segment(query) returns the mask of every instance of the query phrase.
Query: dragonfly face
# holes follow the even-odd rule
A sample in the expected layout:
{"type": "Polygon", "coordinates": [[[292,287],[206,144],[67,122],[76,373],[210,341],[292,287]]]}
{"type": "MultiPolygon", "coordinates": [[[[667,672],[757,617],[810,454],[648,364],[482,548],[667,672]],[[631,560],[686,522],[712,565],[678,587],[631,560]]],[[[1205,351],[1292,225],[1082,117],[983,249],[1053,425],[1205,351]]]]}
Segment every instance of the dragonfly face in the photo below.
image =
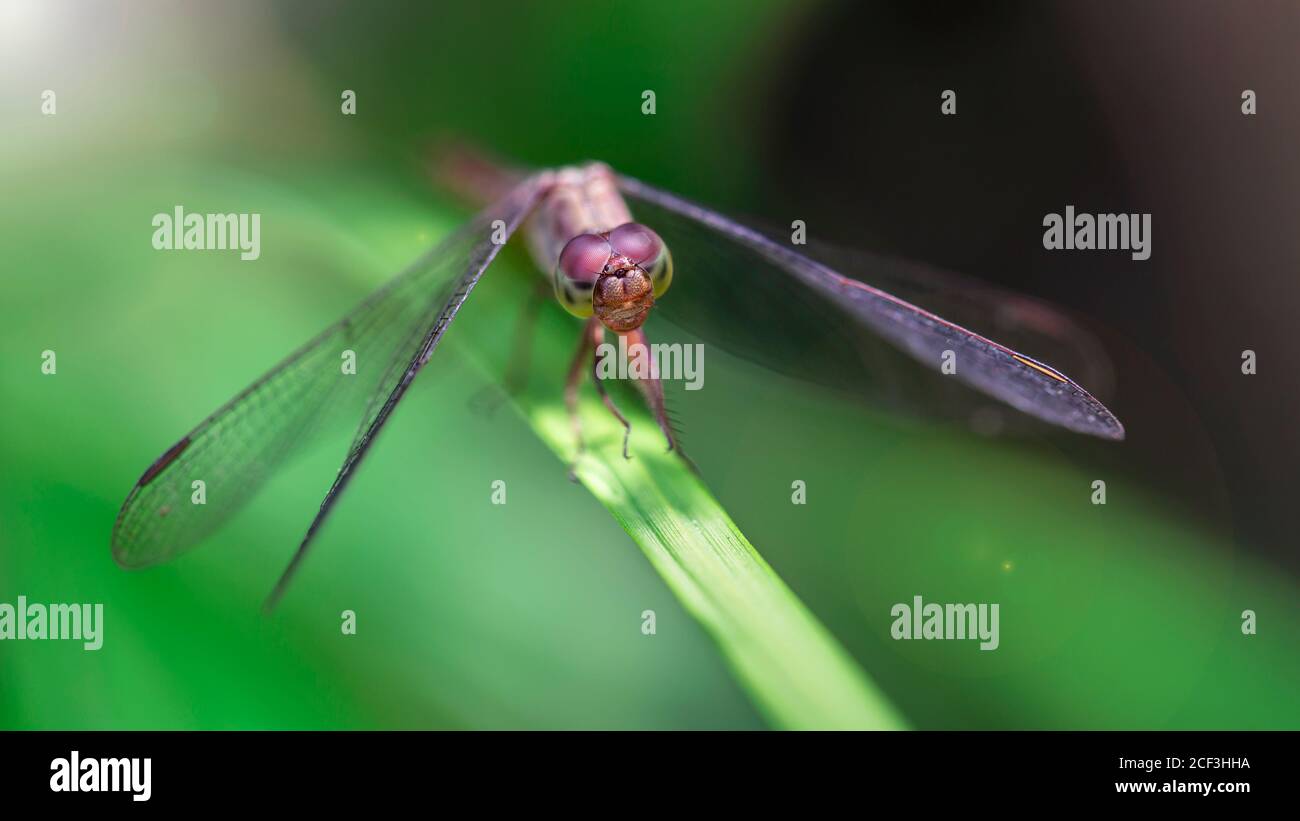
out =
{"type": "Polygon", "coordinates": [[[637,223],[627,223],[607,232],[581,234],[570,240],[561,252],[554,277],[555,295],[568,312],[583,318],[595,315],[606,328],[620,334],[635,331],[644,323],[657,299],[663,296],[672,283],[672,257],[661,238],[650,229],[637,223]]]}

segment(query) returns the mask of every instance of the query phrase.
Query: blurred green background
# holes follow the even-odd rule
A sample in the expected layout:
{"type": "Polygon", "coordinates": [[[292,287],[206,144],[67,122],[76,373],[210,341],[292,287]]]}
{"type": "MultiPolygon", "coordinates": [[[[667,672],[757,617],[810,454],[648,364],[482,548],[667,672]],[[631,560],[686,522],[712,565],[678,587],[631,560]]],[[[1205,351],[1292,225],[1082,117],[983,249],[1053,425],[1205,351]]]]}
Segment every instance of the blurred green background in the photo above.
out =
{"type": "MultiPolygon", "coordinates": [[[[460,134],[531,165],[600,158],[629,173],[735,211],[747,211],[763,190],[757,144],[764,88],[821,9],[810,2],[452,3],[421,10],[344,3],[69,5],[4,1],[0,92],[0,601],[104,602],[104,649],[85,653],[77,642],[0,642],[0,728],[762,728],[763,723],[705,635],[676,602],[628,537],[515,415],[475,413],[469,398],[497,378],[466,351],[509,335],[530,275],[524,255],[509,252],[477,291],[366,462],[279,612],[267,619],[257,609],[305,528],[342,454],[323,450],[292,466],[206,546],[166,566],[128,574],[112,563],[107,542],[118,507],[140,472],[183,432],[424,250],[466,214],[423,175],[422,149],[439,134],[460,134]],[[242,263],[234,252],[154,252],[150,218],[179,204],[191,211],[262,213],[262,258],[242,263]],[[340,635],[339,611],[357,611],[358,635],[340,635]],[[509,504],[490,505],[490,483],[507,479],[509,504]],[[341,90],[357,91],[357,115],[339,113],[341,90]],[[58,352],[58,375],[41,375],[42,350],[58,352]],[[642,636],[640,613],[658,612],[657,636],[642,636]],[[57,115],[40,114],[42,90],[57,91],[57,115]],[[657,92],[657,115],[640,114],[642,90],[657,92]]],[[[1090,505],[1093,463],[1052,435],[1003,440],[859,406],[709,350],[708,389],[692,395],[687,440],[713,491],[755,546],[917,728],[1298,727],[1295,581],[1235,546],[1229,529],[1187,519],[1131,470],[1108,474],[1108,505],[1090,505]],[[1000,602],[1001,649],[983,654],[970,642],[892,642],[889,607],[918,594],[933,602],[1000,602]],[[808,484],[809,505],[789,505],[790,481],[808,484]],[[1259,635],[1241,635],[1241,610],[1259,613],[1259,635]]],[[[577,333],[554,315],[544,332],[577,333]]],[[[565,363],[547,362],[558,392],[565,363]]]]}

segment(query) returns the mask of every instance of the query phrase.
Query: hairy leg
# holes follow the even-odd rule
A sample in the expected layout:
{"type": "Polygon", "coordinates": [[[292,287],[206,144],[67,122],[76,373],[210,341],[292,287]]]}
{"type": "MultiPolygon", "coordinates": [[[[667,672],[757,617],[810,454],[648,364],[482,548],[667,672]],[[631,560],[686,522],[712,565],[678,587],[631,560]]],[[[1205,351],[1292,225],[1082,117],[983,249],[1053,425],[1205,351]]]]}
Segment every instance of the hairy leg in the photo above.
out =
{"type": "Polygon", "coordinates": [[[669,452],[678,449],[674,434],[668,419],[665,407],[663,386],[658,374],[656,364],[653,359],[649,342],[643,329],[638,329],[625,335],[630,359],[641,357],[646,359],[645,364],[639,366],[641,372],[651,374],[648,378],[637,380],[637,385],[644,397],[648,406],[667,441],[669,452]]]}
{"type": "Polygon", "coordinates": [[[592,376],[597,389],[606,407],[611,413],[624,427],[624,435],[622,452],[625,459],[630,459],[628,448],[631,426],[607,392],[600,374],[600,367],[606,355],[598,349],[603,337],[603,327],[598,326],[594,340],[596,348],[596,354],[593,361],[592,376]]]}
{"type": "Polygon", "coordinates": [[[587,320],[580,337],[578,347],[569,367],[565,387],[565,403],[577,445],[577,454],[582,454],[585,449],[578,407],[578,393],[587,357],[592,354],[598,336],[603,337],[603,329],[598,319],[594,317],[587,320]]]}

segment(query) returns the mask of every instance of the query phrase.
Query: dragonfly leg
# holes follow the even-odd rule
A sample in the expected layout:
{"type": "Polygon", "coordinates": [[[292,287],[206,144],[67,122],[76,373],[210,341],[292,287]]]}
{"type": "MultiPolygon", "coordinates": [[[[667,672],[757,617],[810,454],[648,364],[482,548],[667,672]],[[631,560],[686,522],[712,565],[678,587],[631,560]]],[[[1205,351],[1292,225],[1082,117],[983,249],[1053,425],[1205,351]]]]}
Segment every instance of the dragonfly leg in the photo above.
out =
{"type": "MultiPolygon", "coordinates": [[[[647,378],[637,379],[637,385],[645,398],[647,404],[667,441],[669,452],[678,449],[673,431],[666,412],[663,386],[656,368],[656,364],[651,356],[651,348],[643,329],[639,328],[626,335],[629,358],[644,357],[648,360],[640,371],[651,375],[647,378]]],[[[638,372],[638,368],[632,368],[633,373],[638,372]]]]}
{"type": "Polygon", "coordinates": [[[624,434],[622,451],[624,459],[630,459],[628,449],[631,427],[629,422],[620,411],[612,398],[607,392],[600,374],[600,367],[605,355],[599,348],[600,341],[603,340],[603,328],[598,326],[595,339],[596,353],[593,362],[592,374],[594,383],[606,407],[610,412],[624,427],[624,434]]]}
{"type": "Polygon", "coordinates": [[[597,318],[592,317],[587,322],[582,332],[577,349],[568,370],[565,389],[565,403],[575,438],[578,456],[586,450],[578,410],[578,393],[587,357],[594,351],[596,336],[604,336],[601,332],[602,326],[597,318]]]}

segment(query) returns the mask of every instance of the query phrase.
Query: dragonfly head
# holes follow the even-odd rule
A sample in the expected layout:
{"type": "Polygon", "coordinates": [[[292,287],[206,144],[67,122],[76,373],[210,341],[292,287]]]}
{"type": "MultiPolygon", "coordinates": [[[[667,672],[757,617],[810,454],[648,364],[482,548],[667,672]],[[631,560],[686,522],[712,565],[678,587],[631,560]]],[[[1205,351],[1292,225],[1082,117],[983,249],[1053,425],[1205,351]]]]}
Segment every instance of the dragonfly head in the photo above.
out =
{"type": "Polygon", "coordinates": [[[628,223],[604,233],[579,235],[568,242],[561,253],[555,276],[556,296],[565,308],[576,315],[584,317],[596,316],[606,328],[620,334],[634,331],[644,323],[657,298],[662,297],[671,283],[672,273],[671,257],[663,241],[651,230],[636,223],[628,223]]]}

